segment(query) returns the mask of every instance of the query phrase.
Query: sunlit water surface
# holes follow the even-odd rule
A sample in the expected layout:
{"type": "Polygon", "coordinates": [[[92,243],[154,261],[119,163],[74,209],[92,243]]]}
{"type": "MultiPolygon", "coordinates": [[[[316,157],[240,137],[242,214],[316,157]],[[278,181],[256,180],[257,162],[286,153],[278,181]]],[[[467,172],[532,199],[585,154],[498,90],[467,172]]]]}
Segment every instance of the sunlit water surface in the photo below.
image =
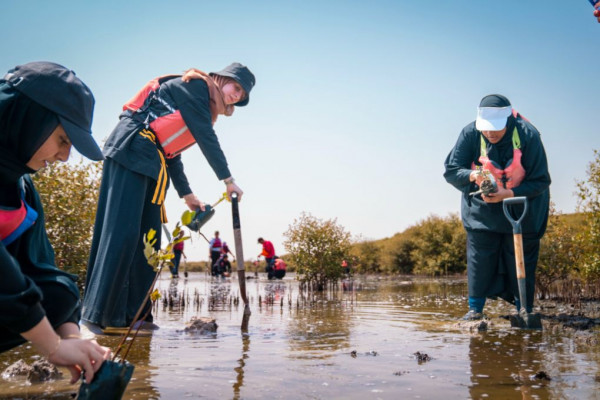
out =
{"type": "MultiPolygon", "coordinates": [[[[510,307],[499,301],[489,303],[485,311],[493,323],[486,333],[471,333],[457,326],[457,319],[466,312],[466,282],[462,280],[432,280],[397,278],[356,278],[352,292],[340,290],[323,294],[301,294],[292,275],[281,281],[247,280],[247,286],[252,313],[247,332],[240,331],[244,306],[235,304],[239,294],[238,280],[215,281],[203,274],[191,273],[188,279],[171,280],[165,273],[157,285],[165,297],[172,296],[175,305],[171,308],[160,301],[155,310],[155,321],[162,328],[149,337],[138,337],[128,358],[137,367],[124,397],[128,399],[260,399],[269,398],[302,399],[566,399],[600,399],[598,331],[585,333],[553,330],[533,331],[512,329],[507,321],[497,317],[513,312],[510,307]],[[219,326],[216,334],[194,335],[180,331],[193,316],[215,318],[219,326]],[[431,358],[421,363],[414,354],[418,352],[431,358]],[[535,377],[541,370],[550,380],[535,377]],[[177,307],[182,296],[186,307],[177,307]]],[[[30,386],[22,380],[1,382],[0,393],[1,398],[71,398],[77,387],[64,380],[30,386]]],[[[0,355],[0,365],[4,368],[20,358],[32,363],[36,355],[28,345],[0,355]]],[[[100,336],[96,339],[105,346],[116,347],[119,337],[100,336]]]]}

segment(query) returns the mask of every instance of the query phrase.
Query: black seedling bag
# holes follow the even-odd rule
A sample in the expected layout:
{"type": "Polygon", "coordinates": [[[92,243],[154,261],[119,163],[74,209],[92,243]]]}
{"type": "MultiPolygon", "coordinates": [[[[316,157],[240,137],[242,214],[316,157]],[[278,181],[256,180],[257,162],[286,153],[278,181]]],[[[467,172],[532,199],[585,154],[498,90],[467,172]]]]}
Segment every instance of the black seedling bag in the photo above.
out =
{"type": "Polygon", "coordinates": [[[84,381],[81,385],[78,395],[77,400],[120,400],[132,376],[134,369],[134,365],[128,362],[118,362],[106,360],[95,374],[92,382],[88,384],[84,381]]]}

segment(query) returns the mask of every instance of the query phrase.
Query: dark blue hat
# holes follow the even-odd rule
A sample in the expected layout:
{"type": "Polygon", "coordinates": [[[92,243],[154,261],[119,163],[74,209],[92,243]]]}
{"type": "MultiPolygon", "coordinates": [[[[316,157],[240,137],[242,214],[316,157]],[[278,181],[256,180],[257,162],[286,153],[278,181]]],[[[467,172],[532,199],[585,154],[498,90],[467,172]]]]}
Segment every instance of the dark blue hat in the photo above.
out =
{"type": "Polygon", "coordinates": [[[70,70],[61,65],[50,62],[32,62],[27,64],[17,66],[8,72],[3,79],[10,83],[17,90],[42,106],[55,113],[70,140],[79,153],[92,160],[98,161],[104,159],[101,151],[91,134],[91,126],[95,101],[91,90],[70,70]]]}
{"type": "Polygon", "coordinates": [[[235,104],[235,106],[244,106],[248,105],[250,92],[255,84],[255,77],[249,69],[245,66],[239,63],[235,62],[218,72],[210,73],[235,79],[242,87],[246,93],[246,96],[242,100],[235,104]]]}

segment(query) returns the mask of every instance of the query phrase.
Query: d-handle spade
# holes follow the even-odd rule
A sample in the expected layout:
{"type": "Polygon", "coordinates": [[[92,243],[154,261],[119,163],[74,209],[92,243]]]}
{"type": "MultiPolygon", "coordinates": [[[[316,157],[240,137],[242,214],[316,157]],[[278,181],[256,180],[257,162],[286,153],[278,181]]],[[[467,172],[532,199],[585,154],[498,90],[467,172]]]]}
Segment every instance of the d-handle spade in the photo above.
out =
{"type": "Polygon", "coordinates": [[[503,210],[506,217],[512,225],[513,231],[516,271],[519,294],[520,306],[519,314],[515,316],[511,316],[511,326],[515,327],[531,329],[542,329],[541,318],[539,314],[528,313],[526,308],[527,304],[526,279],[523,244],[522,231],[521,223],[527,213],[528,207],[528,202],[526,197],[514,197],[503,200],[503,210]],[[520,217],[515,220],[512,216],[509,209],[510,205],[523,205],[523,211],[520,217]]]}

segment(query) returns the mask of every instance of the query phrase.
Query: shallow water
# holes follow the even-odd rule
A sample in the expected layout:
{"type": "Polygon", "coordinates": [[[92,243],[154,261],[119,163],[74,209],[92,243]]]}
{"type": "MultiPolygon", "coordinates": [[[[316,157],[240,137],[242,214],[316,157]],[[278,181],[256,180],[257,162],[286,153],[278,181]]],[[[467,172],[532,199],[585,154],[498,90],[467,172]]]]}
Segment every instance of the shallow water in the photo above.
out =
{"type": "MultiPolygon", "coordinates": [[[[252,313],[246,334],[240,330],[244,306],[235,304],[240,291],[236,279],[214,282],[205,275],[192,273],[189,278],[172,281],[165,274],[157,285],[166,298],[169,294],[183,296],[187,303],[184,309],[157,304],[154,321],[162,327],[150,337],[138,338],[128,359],[137,366],[124,398],[139,399],[231,398],[236,399],[288,398],[299,399],[446,399],[450,398],[589,399],[599,398],[600,390],[598,332],[580,332],[548,329],[533,331],[513,329],[507,321],[497,317],[510,313],[513,309],[498,300],[486,305],[486,313],[493,323],[486,333],[471,333],[457,326],[457,320],[466,310],[466,282],[462,280],[404,280],[400,278],[360,278],[355,281],[353,291],[301,296],[296,281],[288,275],[283,281],[247,280],[247,286],[252,313]],[[219,326],[216,334],[200,336],[179,332],[194,315],[215,318],[219,326]],[[418,362],[416,352],[429,356],[430,361],[418,362]],[[534,377],[543,371],[551,380],[534,377]]],[[[1,382],[0,393],[1,398],[70,398],[77,388],[65,379],[51,383],[28,385],[21,380],[1,382]]],[[[4,368],[20,358],[32,363],[34,354],[28,345],[0,355],[0,366],[4,368]]],[[[98,342],[115,348],[119,337],[100,336],[98,342]]]]}

